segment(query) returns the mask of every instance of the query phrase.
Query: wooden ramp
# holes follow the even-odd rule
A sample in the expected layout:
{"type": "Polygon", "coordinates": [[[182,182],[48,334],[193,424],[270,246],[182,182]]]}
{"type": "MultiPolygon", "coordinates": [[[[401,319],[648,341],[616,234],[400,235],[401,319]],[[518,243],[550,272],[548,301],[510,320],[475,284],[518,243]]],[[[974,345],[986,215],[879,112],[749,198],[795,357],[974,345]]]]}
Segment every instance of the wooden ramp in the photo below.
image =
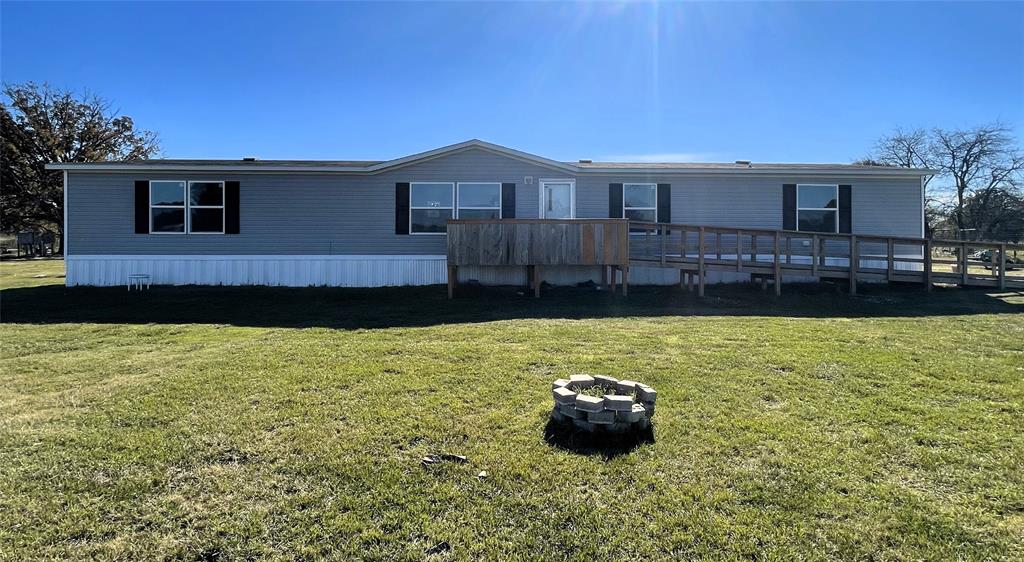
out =
{"type": "Polygon", "coordinates": [[[448,221],[447,230],[448,297],[453,296],[460,266],[524,267],[535,296],[540,296],[540,269],[547,266],[600,266],[603,282],[614,292],[620,275],[623,294],[628,294],[629,272],[633,266],[678,269],[681,285],[704,295],[708,271],[747,273],[755,280],[773,284],[775,293],[780,295],[783,280],[800,281],[836,280],[847,283],[851,294],[856,294],[858,282],[900,282],[919,283],[929,291],[935,283],[1024,290],[1024,266],[1016,256],[1024,260],[1024,245],[993,242],[970,242],[909,237],[814,233],[791,231],[628,221],[624,219],[484,219],[448,221]]]}
{"type": "Polygon", "coordinates": [[[695,283],[699,295],[703,296],[707,271],[746,272],[764,283],[772,282],[776,294],[781,294],[782,280],[846,280],[852,295],[856,294],[858,281],[921,283],[929,291],[934,283],[1024,290],[1024,264],[1017,263],[1011,254],[1024,253],[1024,245],[993,242],[972,242],[905,237],[815,233],[662,223],[640,223],[630,221],[630,266],[674,268],[680,270],[680,283],[692,289],[695,283]]]}

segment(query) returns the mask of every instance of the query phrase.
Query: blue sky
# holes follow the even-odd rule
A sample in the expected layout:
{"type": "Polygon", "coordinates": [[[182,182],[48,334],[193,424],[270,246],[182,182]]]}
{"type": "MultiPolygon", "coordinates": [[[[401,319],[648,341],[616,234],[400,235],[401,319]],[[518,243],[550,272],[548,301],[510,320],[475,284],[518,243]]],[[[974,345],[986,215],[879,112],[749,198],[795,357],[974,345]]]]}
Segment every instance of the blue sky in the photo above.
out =
{"type": "Polygon", "coordinates": [[[476,137],[556,159],[734,160],[824,162],[848,162],[866,153],[878,136],[896,127],[956,127],[1002,120],[1024,138],[1024,3],[667,4],[418,3],[414,4],[302,3],[0,3],[0,74],[5,82],[42,81],[78,91],[86,89],[109,99],[140,126],[160,133],[165,157],[219,157],[388,159],[476,137]]]}

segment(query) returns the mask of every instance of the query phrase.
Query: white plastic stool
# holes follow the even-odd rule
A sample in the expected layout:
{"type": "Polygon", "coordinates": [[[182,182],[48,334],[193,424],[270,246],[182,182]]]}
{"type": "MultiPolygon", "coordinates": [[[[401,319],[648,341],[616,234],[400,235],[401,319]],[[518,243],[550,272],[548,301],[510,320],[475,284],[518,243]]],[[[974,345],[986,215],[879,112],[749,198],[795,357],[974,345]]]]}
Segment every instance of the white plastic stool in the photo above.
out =
{"type": "Polygon", "coordinates": [[[139,291],[142,291],[144,282],[146,290],[150,288],[150,276],[147,274],[128,274],[128,289],[130,292],[134,286],[139,291]]]}

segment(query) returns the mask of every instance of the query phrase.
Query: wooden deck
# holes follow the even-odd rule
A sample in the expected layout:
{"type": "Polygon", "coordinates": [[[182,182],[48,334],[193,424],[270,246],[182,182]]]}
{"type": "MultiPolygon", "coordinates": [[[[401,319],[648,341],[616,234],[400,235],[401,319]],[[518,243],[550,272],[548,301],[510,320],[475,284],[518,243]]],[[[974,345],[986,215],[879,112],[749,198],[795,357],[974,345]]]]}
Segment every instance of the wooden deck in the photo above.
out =
{"type": "Polygon", "coordinates": [[[1024,245],[868,235],[822,234],[791,231],[661,223],[644,223],[615,219],[547,220],[515,219],[511,220],[452,220],[448,227],[449,297],[453,294],[459,265],[525,266],[536,296],[540,290],[540,267],[574,265],[601,266],[602,282],[615,291],[617,272],[621,274],[623,295],[628,294],[629,268],[639,266],[678,269],[681,286],[704,295],[708,271],[748,273],[765,287],[771,282],[777,295],[781,293],[783,279],[844,280],[854,295],[859,281],[920,283],[928,291],[936,283],[1004,289],[1024,289],[1024,269],[1007,269],[1005,262],[1010,252],[1024,253],[1024,245]],[[978,252],[989,252],[990,260],[970,257],[978,252]]]}
{"type": "Polygon", "coordinates": [[[540,290],[540,271],[543,266],[602,266],[602,272],[610,267],[624,272],[623,291],[627,292],[629,255],[628,222],[622,219],[553,220],[536,219],[507,219],[503,220],[450,220],[447,227],[448,297],[453,295],[459,266],[472,265],[505,267],[514,266],[527,267],[527,277],[537,297],[540,290]]]}

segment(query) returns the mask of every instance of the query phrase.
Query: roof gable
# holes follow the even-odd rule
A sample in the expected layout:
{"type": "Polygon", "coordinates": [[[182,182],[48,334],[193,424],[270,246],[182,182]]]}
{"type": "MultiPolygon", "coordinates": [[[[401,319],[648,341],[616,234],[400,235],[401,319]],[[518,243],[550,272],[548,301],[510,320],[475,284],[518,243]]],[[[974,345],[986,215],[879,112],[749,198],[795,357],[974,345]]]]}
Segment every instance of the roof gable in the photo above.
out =
{"type": "Polygon", "coordinates": [[[574,165],[549,159],[528,153],[476,139],[472,139],[467,141],[412,155],[387,161],[368,167],[366,171],[382,171],[429,160],[473,149],[477,149],[533,164],[563,171],[578,172],[578,167],[574,165]]]}
{"type": "Polygon", "coordinates": [[[524,162],[571,174],[721,174],[790,175],[812,175],[922,176],[936,174],[935,170],[838,164],[703,163],[622,163],[582,161],[578,163],[558,161],[477,139],[466,141],[406,156],[384,161],[245,160],[148,160],[128,162],[54,163],[46,164],[46,169],[57,170],[128,171],[186,171],[209,170],[228,172],[298,172],[374,174],[470,150],[481,150],[524,162]]]}

